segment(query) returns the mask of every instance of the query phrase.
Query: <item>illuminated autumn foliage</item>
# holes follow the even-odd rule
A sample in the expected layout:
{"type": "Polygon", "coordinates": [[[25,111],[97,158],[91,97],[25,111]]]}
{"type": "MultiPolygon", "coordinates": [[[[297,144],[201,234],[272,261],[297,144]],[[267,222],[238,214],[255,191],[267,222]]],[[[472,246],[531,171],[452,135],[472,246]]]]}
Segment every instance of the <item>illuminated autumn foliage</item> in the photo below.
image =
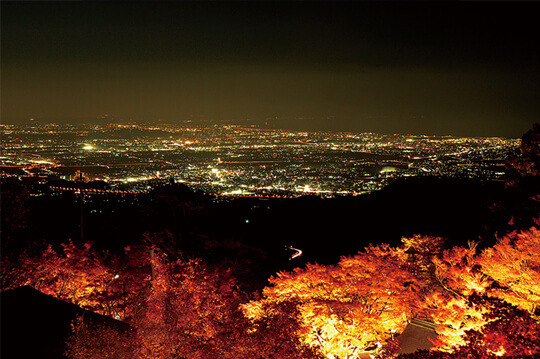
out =
{"type": "Polygon", "coordinates": [[[2,262],[3,289],[29,284],[45,293],[103,314],[124,320],[132,327],[129,332],[77,323],[68,344],[68,356],[73,359],[94,358],[309,358],[353,359],[366,352],[381,358],[394,356],[395,338],[413,317],[433,321],[437,326],[436,345],[430,353],[418,353],[418,358],[455,358],[466,357],[491,358],[499,355],[532,356],[539,354],[540,322],[538,315],[540,292],[540,229],[531,229],[502,237],[493,247],[479,251],[473,242],[467,247],[445,248],[442,238],[427,236],[405,237],[397,248],[386,245],[371,246],[354,256],[344,257],[335,265],[310,264],[270,278],[270,284],[256,300],[248,301],[249,295],[240,291],[230,269],[207,266],[202,260],[172,260],[156,247],[152,254],[151,247],[126,247],[122,255],[106,255],[94,250],[90,244],[76,245],[70,242],[56,250],[50,246],[38,256],[23,255],[17,264],[2,262]]]}
{"type": "Polygon", "coordinates": [[[223,357],[221,352],[224,348],[218,345],[219,338],[228,334],[229,324],[233,321],[232,314],[238,303],[234,293],[234,281],[229,277],[208,269],[198,262],[184,263],[179,261],[165,264],[158,255],[155,260],[156,276],[143,309],[134,320],[141,344],[138,350],[139,357],[162,358],[185,357],[201,358],[210,357],[223,357]]]}
{"type": "Polygon", "coordinates": [[[435,290],[427,295],[425,301],[426,305],[432,309],[430,316],[432,321],[438,325],[437,329],[438,339],[435,343],[439,350],[450,352],[465,344],[463,337],[466,331],[474,329],[480,331],[484,324],[483,315],[486,310],[482,307],[469,306],[467,298],[474,293],[484,293],[489,283],[483,274],[474,269],[474,263],[476,251],[476,245],[471,243],[468,248],[460,247],[455,247],[442,253],[440,258],[435,256],[432,261],[435,265],[435,275],[437,282],[443,290],[435,290]]]}
{"type": "Polygon", "coordinates": [[[132,315],[131,311],[136,307],[135,302],[140,300],[139,296],[149,284],[150,278],[148,249],[142,248],[127,248],[124,256],[106,256],[92,249],[91,243],[76,245],[71,241],[66,244],[62,244],[59,252],[49,245],[43,252],[36,256],[24,254],[16,261],[2,260],[2,286],[4,290],[28,284],[44,293],[93,311],[116,318],[126,318],[132,315]]]}
{"type": "Polygon", "coordinates": [[[484,296],[472,296],[470,299],[470,305],[485,308],[487,312],[483,317],[486,323],[482,330],[472,330],[467,333],[465,339],[467,343],[466,350],[475,353],[492,353],[499,356],[508,356],[512,357],[533,356],[540,355],[540,322],[531,316],[528,312],[503,302],[494,298],[488,298],[484,296]]]}
{"type": "Polygon", "coordinates": [[[279,316],[271,316],[255,322],[248,322],[239,310],[241,296],[237,291],[234,279],[225,271],[211,269],[199,260],[187,262],[177,261],[168,261],[158,253],[154,258],[155,278],[148,290],[140,308],[130,321],[131,329],[130,333],[122,333],[110,328],[100,327],[93,328],[81,323],[76,325],[68,346],[68,354],[71,359],[128,357],[133,358],[253,358],[259,357],[316,359],[321,357],[307,347],[303,347],[290,330],[295,328],[297,313],[295,307],[279,306],[279,316]],[[122,345],[108,344],[108,338],[124,341],[122,345]]]}
{"type": "Polygon", "coordinates": [[[376,355],[382,344],[392,343],[392,332],[401,332],[410,317],[417,316],[431,320],[436,324],[438,337],[434,350],[441,354],[485,352],[492,356],[508,353],[515,355],[532,355],[528,346],[536,342],[538,319],[508,305],[513,304],[532,313],[537,307],[537,292],[539,269],[538,259],[539,231],[533,228],[516,235],[505,237],[497,245],[478,254],[476,243],[470,243],[468,248],[458,246],[444,251],[442,239],[428,236],[416,236],[403,239],[401,247],[373,246],[353,257],[343,257],[337,266],[307,265],[305,269],[297,269],[270,279],[271,285],[264,290],[264,298],[243,306],[246,316],[256,319],[274,313],[273,305],[290,301],[296,303],[301,314],[298,335],[303,342],[317,349],[327,358],[355,358],[364,350],[376,355]],[[502,344],[490,344],[496,339],[502,344]],[[514,323],[514,329],[510,330],[509,323],[514,323]]]}
{"type": "Polygon", "coordinates": [[[476,243],[469,243],[469,248],[459,247],[455,247],[442,253],[440,257],[434,257],[433,262],[436,268],[435,273],[438,283],[446,290],[454,293],[458,296],[468,296],[474,293],[484,293],[491,282],[484,273],[482,273],[476,265],[476,243]]]}
{"type": "Polygon", "coordinates": [[[85,324],[80,317],[77,322],[72,324],[73,332],[67,343],[66,357],[75,359],[76,358],[129,359],[134,358],[133,332],[123,332],[117,329],[105,326],[94,326],[90,324],[85,324]]]}
{"type": "MultiPolygon", "coordinates": [[[[475,343],[477,349],[483,346],[487,348],[495,338],[501,342],[508,341],[515,333],[511,331],[502,331],[496,332],[494,323],[507,323],[511,321],[522,324],[526,322],[538,324],[538,317],[530,317],[514,309],[512,318],[507,312],[492,309],[507,305],[500,300],[534,314],[538,304],[538,288],[540,277],[540,265],[538,247],[540,240],[538,228],[531,228],[530,230],[504,237],[492,248],[485,249],[481,254],[477,254],[474,243],[470,248],[455,247],[443,253],[442,257],[432,259],[436,266],[437,279],[445,291],[435,291],[426,297],[426,305],[432,309],[431,318],[439,326],[437,330],[438,335],[437,348],[451,353],[470,346],[471,338],[469,333],[475,333],[475,343]],[[471,301],[471,298],[479,298],[480,296],[486,299],[471,301]]],[[[497,349],[493,348],[489,349],[493,354],[510,352],[509,345],[497,349]]],[[[514,352],[528,353],[525,345],[521,346],[514,340],[514,352]]],[[[528,330],[525,326],[519,331],[528,330]]]]}
{"type": "Polygon", "coordinates": [[[416,278],[407,270],[402,251],[395,250],[387,246],[369,248],[355,256],[342,258],[337,266],[325,266],[314,264],[308,264],[305,269],[297,269],[289,273],[281,273],[270,279],[271,286],[264,289],[264,299],[246,304],[243,309],[248,317],[256,319],[269,315],[279,303],[291,301],[297,303],[300,314],[300,326],[297,333],[303,343],[316,348],[327,358],[356,358],[363,351],[375,348],[405,327],[407,320],[413,316],[419,302],[419,284],[416,278]]]}
{"type": "Polygon", "coordinates": [[[527,310],[533,314],[540,305],[540,230],[534,227],[529,230],[507,236],[503,238],[492,248],[486,249],[478,259],[478,263],[481,267],[482,273],[483,272],[499,284],[489,291],[489,295],[499,298],[522,309],[527,310]]]}
{"type": "Polygon", "coordinates": [[[21,284],[30,285],[44,293],[83,307],[100,311],[102,300],[101,296],[107,291],[107,287],[114,279],[115,274],[110,272],[102,260],[91,248],[91,244],[87,243],[82,246],[77,246],[71,242],[63,244],[61,253],[56,252],[50,245],[39,257],[23,257],[21,265],[26,271],[21,284]]]}
{"type": "Polygon", "coordinates": [[[425,235],[415,235],[411,237],[402,238],[401,242],[401,246],[405,252],[414,259],[416,264],[423,269],[426,270],[431,266],[432,257],[440,255],[444,247],[445,242],[444,238],[425,235]]]}
{"type": "Polygon", "coordinates": [[[455,359],[468,358],[491,359],[500,357],[527,358],[537,358],[540,354],[540,323],[527,312],[494,298],[473,294],[466,303],[460,303],[460,307],[466,312],[473,308],[481,308],[482,312],[481,319],[484,323],[475,329],[471,328],[463,331],[462,343],[452,350],[444,351],[433,350],[429,352],[425,351],[399,356],[398,359],[455,359]]]}
{"type": "Polygon", "coordinates": [[[483,316],[486,312],[486,309],[480,306],[470,306],[468,300],[460,296],[446,295],[446,293],[433,292],[426,297],[425,302],[428,308],[431,308],[430,319],[438,326],[436,330],[438,337],[434,344],[436,345],[436,349],[447,352],[451,352],[460,347],[466,344],[464,337],[465,333],[469,330],[481,330],[485,323],[483,316]]]}

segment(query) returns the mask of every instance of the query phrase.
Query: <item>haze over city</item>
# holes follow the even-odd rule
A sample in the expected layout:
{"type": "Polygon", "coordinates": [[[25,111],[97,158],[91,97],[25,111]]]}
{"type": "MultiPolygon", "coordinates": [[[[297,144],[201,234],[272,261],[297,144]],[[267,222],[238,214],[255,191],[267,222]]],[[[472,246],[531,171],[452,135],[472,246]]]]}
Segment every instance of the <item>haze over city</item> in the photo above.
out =
{"type": "Polygon", "coordinates": [[[141,121],[162,119],[166,121],[202,120],[214,123],[247,121],[271,127],[309,131],[318,130],[437,135],[520,137],[539,117],[539,61],[534,12],[530,4],[437,2],[431,3],[277,2],[2,2],[2,123],[11,123],[31,120],[70,123],[92,122],[104,114],[125,120],[141,121]]]}

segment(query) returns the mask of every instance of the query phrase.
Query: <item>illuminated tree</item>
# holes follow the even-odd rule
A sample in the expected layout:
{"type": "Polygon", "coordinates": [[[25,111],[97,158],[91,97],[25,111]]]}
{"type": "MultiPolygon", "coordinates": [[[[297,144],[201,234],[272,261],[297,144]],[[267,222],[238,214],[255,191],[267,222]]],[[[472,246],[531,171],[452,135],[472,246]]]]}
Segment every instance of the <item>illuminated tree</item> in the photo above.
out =
{"type": "Polygon", "coordinates": [[[448,293],[433,292],[427,296],[424,303],[427,307],[431,309],[430,318],[434,323],[438,325],[436,329],[438,339],[434,341],[437,350],[448,352],[453,352],[458,348],[466,344],[464,337],[465,333],[469,330],[481,330],[486,323],[483,317],[487,310],[481,306],[471,306],[466,298],[448,293]]]}
{"type": "Polygon", "coordinates": [[[469,307],[467,297],[474,293],[484,293],[492,281],[480,271],[480,267],[476,263],[476,244],[471,242],[469,248],[455,247],[444,251],[444,239],[437,237],[416,235],[410,238],[402,238],[402,249],[407,256],[410,271],[416,275],[422,287],[423,299],[420,310],[417,310],[417,315],[438,324],[437,330],[438,338],[435,344],[439,350],[452,351],[457,347],[465,344],[463,337],[467,330],[481,328],[485,323],[482,316],[486,309],[479,307],[469,307]]]}
{"type": "Polygon", "coordinates": [[[90,243],[86,243],[80,247],[70,242],[62,245],[61,251],[57,252],[50,244],[41,254],[32,257],[26,253],[20,256],[19,260],[13,263],[2,263],[3,267],[8,265],[17,269],[10,275],[16,274],[17,278],[5,278],[9,285],[2,289],[8,289],[24,285],[29,285],[44,293],[93,311],[114,317],[119,318],[121,310],[120,303],[127,304],[126,291],[119,280],[120,276],[111,263],[106,263],[102,255],[93,250],[90,243]]]}
{"type": "Polygon", "coordinates": [[[282,303],[274,307],[275,313],[258,320],[250,321],[245,318],[239,307],[242,297],[236,290],[234,280],[226,270],[211,269],[198,260],[188,262],[174,261],[168,262],[160,253],[156,253],[154,262],[155,268],[155,279],[144,293],[145,299],[137,305],[141,307],[130,319],[131,331],[126,333],[102,326],[93,327],[80,322],[75,326],[68,344],[68,356],[72,359],[109,358],[201,358],[239,359],[264,358],[289,359],[323,359],[310,348],[301,344],[295,334],[298,326],[296,305],[289,303],[282,303]]]}
{"type": "MultiPolygon", "coordinates": [[[[443,253],[441,258],[434,258],[437,279],[444,291],[435,291],[426,297],[426,305],[432,309],[431,318],[437,325],[438,341],[436,342],[438,349],[451,352],[467,347],[472,339],[466,333],[475,333],[477,350],[482,345],[493,353],[500,352],[494,347],[489,347],[488,342],[500,337],[507,338],[513,332],[502,332],[496,335],[496,331],[501,325],[507,326],[509,320],[518,323],[525,323],[528,319],[516,309],[512,311],[502,308],[502,304],[495,299],[490,299],[485,296],[498,298],[529,312],[534,313],[540,302],[540,255],[538,251],[540,243],[540,231],[533,228],[528,231],[505,237],[496,245],[483,251],[481,255],[476,255],[476,247],[473,243],[469,248],[455,247],[443,253]],[[482,300],[471,300],[479,297],[486,297],[482,300]]],[[[517,341],[526,340],[520,337],[516,339],[504,339],[517,345],[517,341]]],[[[501,352],[509,352],[508,345],[503,348],[501,352]]]]}
{"type": "Polygon", "coordinates": [[[151,283],[151,277],[150,254],[147,246],[139,247],[126,246],[123,255],[113,256],[108,261],[109,271],[114,274],[113,280],[108,283],[107,290],[101,297],[101,304],[106,310],[101,314],[106,314],[122,320],[129,321],[137,312],[141,310],[141,305],[146,299],[146,295],[151,283]]]}
{"type": "Polygon", "coordinates": [[[483,312],[481,318],[484,324],[476,328],[471,328],[464,330],[461,345],[445,352],[433,350],[398,356],[399,359],[455,359],[468,358],[493,359],[501,356],[519,358],[537,358],[540,354],[540,323],[527,312],[498,299],[473,294],[464,307],[465,311],[476,308],[482,308],[483,312]]]}
{"type": "Polygon", "coordinates": [[[57,251],[50,245],[41,253],[34,257],[24,252],[17,261],[4,260],[1,262],[2,276],[2,290],[9,289],[24,285],[29,285],[44,293],[93,311],[119,319],[127,319],[140,309],[140,303],[150,283],[150,262],[148,249],[143,247],[126,247],[124,255],[110,255],[106,256],[93,250],[90,243],[76,245],[70,241],[57,251]]]}
{"type": "Polygon", "coordinates": [[[487,324],[480,330],[470,330],[465,337],[467,345],[461,350],[473,353],[481,353],[483,352],[492,353],[498,356],[521,357],[526,355],[535,356],[540,354],[540,323],[532,317],[528,312],[494,298],[490,298],[478,296],[472,296],[470,301],[471,305],[483,307],[487,309],[484,319],[487,324]]]}
{"type": "Polygon", "coordinates": [[[100,303],[99,298],[107,289],[107,285],[112,281],[115,274],[111,273],[100,257],[91,248],[91,244],[87,243],[79,247],[70,242],[62,245],[62,253],[58,254],[50,245],[38,258],[23,257],[21,265],[26,269],[23,285],[30,285],[44,293],[83,307],[100,311],[100,303]]]}
{"type": "Polygon", "coordinates": [[[308,264],[305,269],[296,269],[292,272],[279,274],[270,279],[271,286],[264,289],[264,298],[258,301],[251,302],[243,307],[248,317],[256,319],[271,315],[276,305],[285,302],[293,302],[298,304],[300,325],[297,334],[303,343],[316,348],[327,358],[355,358],[364,350],[374,350],[391,337],[392,333],[401,331],[407,323],[407,319],[414,315],[420,301],[418,280],[406,269],[405,256],[402,250],[383,245],[378,247],[371,247],[352,257],[343,257],[337,266],[324,266],[316,264],[308,264]]]}
{"type": "Polygon", "coordinates": [[[437,349],[450,352],[461,346],[465,345],[464,336],[466,331],[474,329],[479,330],[486,324],[482,316],[485,312],[485,308],[469,305],[468,297],[475,293],[485,293],[486,289],[491,283],[475,264],[476,244],[471,242],[469,248],[457,247],[444,251],[437,257],[432,257],[432,262],[435,268],[434,278],[435,282],[430,291],[425,297],[424,304],[429,310],[425,311],[433,322],[438,325],[436,331],[439,337],[435,343],[437,349]]]}
{"type": "Polygon", "coordinates": [[[470,242],[469,248],[459,247],[455,247],[442,253],[440,258],[435,256],[432,260],[435,265],[435,276],[439,284],[446,290],[453,293],[458,296],[466,297],[474,293],[483,294],[492,282],[481,272],[476,264],[476,243],[470,242]]]}
{"type": "Polygon", "coordinates": [[[482,272],[480,267],[477,263],[476,243],[470,242],[468,248],[462,247],[454,247],[441,253],[439,257],[433,257],[432,261],[435,266],[435,278],[440,287],[427,295],[425,301],[427,307],[432,309],[430,316],[432,321],[438,325],[437,330],[438,338],[436,342],[437,349],[449,352],[455,351],[456,349],[465,345],[465,332],[472,330],[481,331],[486,324],[484,316],[488,309],[480,305],[470,305],[468,297],[475,294],[485,294],[493,281],[482,272]]]}
{"type": "Polygon", "coordinates": [[[504,237],[492,248],[487,248],[477,260],[481,268],[482,272],[489,276],[499,284],[489,291],[489,295],[502,299],[509,303],[533,313],[540,305],[540,230],[536,228],[531,228],[530,230],[504,237]]]}
{"type": "Polygon", "coordinates": [[[420,282],[424,293],[428,293],[434,289],[433,287],[440,285],[436,277],[436,268],[434,262],[434,258],[441,256],[444,249],[444,238],[425,235],[415,235],[407,238],[402,238],[400,248],[404,255],[408,264],[408,270],[416,276],[420,282]]]}
{"type": "MultiPolygon", "coordinates": [[[[292,301],[286,301],[274,305],[274,303],[264,303],[260,309],[266,313],[266,315],[251,319],[243,336],[245,344],[240,346],[244,349],[237,351],[247,354],[245,358],[304,359],[321,359],[325,358],[312,347],[301,343],[297,335],[298,330],[300,330],[299,316],[300,316],[297,303],[292,301]]],[[[237,358],[244,356],[235,356],[237,358]]]]}
{"type": "Polygon", "coordinates": [[[212,270],[199,261],[184,262],[176,261],[168,263],[156,254],[155,263],[156,276],[143,309],[132,321],[136,329],[140,344],[137,350],[137,355],[142,358],[173,358],[177,357],[190,358],[223,358],[233,351],[230,345],[234,342],[228,338],[239,337],[238,333],[237,318],[241,317],[238,312],[239,297],[235,291],[235,281],[227,272],[212,270]]]}
{"type": "Polygon", "coordinates": [[[101,359],[133,359],[135,354],[136,347],[133,334],[132,332],[123,332],[115,328],[103,325],[95,326],[83,322],[82,318],[78,318],[77,322],[72,324],[72,334],[66,343],[67,349],[65,355],[71,359],[88,359],[92,358],[101,359]]]}
{"type": "Polygon", "coordinates": [[[12,260],[7,257],[0,260],[0,285],[2,290],[6,290],[15,288],[24,284],[27,273],[24,267],[16,260],[12,260]]]}
{"type": "Polygon", "coordinates": [[[444,249],[445,240],[440,237],[425,235],[416,235],[406,238],[407,237],[402,238],[401,245],[403,249],[422,269],[427,270],[432,265],[431,261],[434,256],[438,256],[444,249]]]}

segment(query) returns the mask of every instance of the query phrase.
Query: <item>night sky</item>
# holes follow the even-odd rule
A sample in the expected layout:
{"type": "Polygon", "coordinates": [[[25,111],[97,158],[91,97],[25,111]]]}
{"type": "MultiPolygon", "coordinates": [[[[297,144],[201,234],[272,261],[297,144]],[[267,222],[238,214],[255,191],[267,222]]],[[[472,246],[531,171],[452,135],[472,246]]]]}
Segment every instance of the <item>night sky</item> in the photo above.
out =
{"type": "Polygon", "coordinates": [[[106,113],[117,119],[180,121],[204,119],[211,122],[253,123],[274,128],[413,134],[519,137],[540,119],[540,63],[536,3],[439,2],[431,3],[277,2],[9,2],[1,1],[1,114],[3,123],[26,121],[89,122],[106,113]]]}

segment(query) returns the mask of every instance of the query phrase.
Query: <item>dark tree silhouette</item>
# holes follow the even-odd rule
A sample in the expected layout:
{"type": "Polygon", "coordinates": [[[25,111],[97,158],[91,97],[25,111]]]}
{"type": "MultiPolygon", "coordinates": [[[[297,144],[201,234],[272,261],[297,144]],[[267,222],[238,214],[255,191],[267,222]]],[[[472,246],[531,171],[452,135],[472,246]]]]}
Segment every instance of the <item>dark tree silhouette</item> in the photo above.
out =
{"type": "Polygon", "coordinates": [[[521,139],[521,144],[516,154],[507,158],[505,184],[506,188],[510,190],[511,199],[508,206],[511,212],[511,217],[510,221],[511,229],[525,229],[535,224],[540,224],[540,123],[535,123],[532,129],[526,132],[521,139]]]}
{"type": "Polygon", "coordinates": [[[28,225],[30,186],[17,178],[6,178],[1,180],[1,198],[0,211],[1,225],[0,229],[1,247],[2,256],[4,257],[20,249],[25,243],[16,243],[17,233],[29,226],[28,225]]]}

